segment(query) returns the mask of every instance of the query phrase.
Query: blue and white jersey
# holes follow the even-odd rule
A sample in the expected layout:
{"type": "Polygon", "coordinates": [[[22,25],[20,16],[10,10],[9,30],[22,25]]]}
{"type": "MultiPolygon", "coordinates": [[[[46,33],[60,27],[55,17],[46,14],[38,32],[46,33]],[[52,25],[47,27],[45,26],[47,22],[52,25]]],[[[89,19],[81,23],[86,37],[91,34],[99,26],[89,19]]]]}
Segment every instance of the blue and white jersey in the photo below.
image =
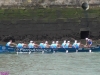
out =
{"type": "Polygon", "coordinates": [[[39,44],[40,48],[45,48],[44,43],[41,43],[39,44]]]}
{"type": "Polygon", "coordinates": [[[51,48],[57,48],[57,44],[53,43],[52,45],[51,43],[51,48]]]}
{"type": "Polygon", "coordinates": [[[69,48],[69,43],[66,43],[65,46],[65,48],[69,48]]]}
{"type": "Polygon", "coordinates": [[[34,43],[29,43],[28,46],[28,48],[34,48],[34,43]]]}
{"type": "Polygon", "coordinates": [[[17,48],[23,48],[23,44],[22,43],[18,43],[17,46],[17,48]]]}
{"type": "Polygon", "coordinates": [[[62,43],[61,47],[62,46],[64,49],[65,47],[66,43],[62,43]]]}
{"type": "Polygon", "coordinates": [[[87,42],[88,45],[92,45],[92,40],[88,39],[87,42]]]}
{"type": "Polygon", "coordinates": [[[47,44],[45,42],[44,47],[45,48],[47,48],[47,44]]]}
{"type": "Polygon", "coordinates": [[[5,45],[7,46],[10,46],[11,42],[9,42],[5,45]]]}
{"type": "Polygon", "coordinates": [[[80,43],[77,43],[76,48],[79,48],[80,47],[80,43]]]}
{"type": "Polygon", "coordinates": [[[72,47],[75,48],[78,46],[77,43],[73,43],[72,47]]]}

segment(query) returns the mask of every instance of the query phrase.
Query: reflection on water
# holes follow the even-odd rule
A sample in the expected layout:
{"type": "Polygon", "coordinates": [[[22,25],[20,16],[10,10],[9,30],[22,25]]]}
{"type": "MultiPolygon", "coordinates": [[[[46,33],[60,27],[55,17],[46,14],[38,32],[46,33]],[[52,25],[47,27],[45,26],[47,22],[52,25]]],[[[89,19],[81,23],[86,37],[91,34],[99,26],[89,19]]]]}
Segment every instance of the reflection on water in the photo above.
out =
{"type": "Polygon", "coordinates": [[[36,54],[29,54],[31,55],[25,54],[19,54],[21,55],[13,54],[0,54],[0,71],[9,71],[10,75],[100,75],[100,53],[67,53],[69,54],[63,53],[48,54],[44,54],[38,53],[39,54],[34,53],[36,54]]]}

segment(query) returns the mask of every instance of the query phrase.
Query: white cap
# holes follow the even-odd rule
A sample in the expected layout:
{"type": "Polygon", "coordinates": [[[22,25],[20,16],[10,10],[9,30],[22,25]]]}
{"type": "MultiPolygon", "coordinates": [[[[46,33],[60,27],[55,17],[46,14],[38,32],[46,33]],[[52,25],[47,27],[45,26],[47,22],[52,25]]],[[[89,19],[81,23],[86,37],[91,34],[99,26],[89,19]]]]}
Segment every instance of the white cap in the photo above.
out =
{"type": "Polygon", "coordinates": [[[48,43],[48,41],[45,41],[45,43],[48,43]]]}
{"type": "Polygon", "coordinates": [[[64,43],[66,43],[66,40],[64,40],[64,43]]]}
{"type": "Polygon", "coordinates": [[[57,44],[59,41],[56,41],[57,44]]]}
{"type": "Polygon", "coordinates": [[[33,41],[30,41],[31,44],[33,41]]]}
{"type": "Polygon", "coordinates": [[[77,43],[77,40],[75,40],[75,43],[77,43]]]}
{"type": "Polygon", "coordinates": [[[71,41],[66,41],[69,43],[71,41]]]}
{"type": "Polygon", "coordinates": [[[52,41],[53,44],[56,42],[52,41]]]}
{"type": "Polygon", "coordinates": [[[85,38],[85,40],[88,40],[88,38],[85,38]]]}

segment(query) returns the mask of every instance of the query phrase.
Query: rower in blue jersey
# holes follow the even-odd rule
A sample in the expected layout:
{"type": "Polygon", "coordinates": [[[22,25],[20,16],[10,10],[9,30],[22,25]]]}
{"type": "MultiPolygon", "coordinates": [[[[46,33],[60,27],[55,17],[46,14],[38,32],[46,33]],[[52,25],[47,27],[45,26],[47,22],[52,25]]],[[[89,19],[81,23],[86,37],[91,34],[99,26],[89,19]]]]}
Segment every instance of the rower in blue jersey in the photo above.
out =
{"type": "Polygon", "coordinates": [[[63,47],[61,48],[65,48],[66,42],[66,40],[64,40],[64,41],[61,46],[63,47]]]}
{"type": "Polygon", "coordinates": [[[73,48],[77,48],[78,46],[77,41],[76,39],[72,46],[73,48]]]}
{"type": "Polygon", "coordinates": [[[29,45],[28,43],[28,48],[34,48],[34,44],[33,41],[30,41],[29,45]]]}
{"type": "Polygon", "coordinates": [[[80,48],[81,44],[82,43],[78,42],[76,47],[77,49],[80,48]]]}
{"type": "Polygon", "coordinates": [[[43,40],[42,43],[39,44],[40,49],[41,48],[45,48],[43,40]]]}
{"type": "Polygon", "coordinates": [[[7,42],[6,46],[10,46],[9,47],[13,45],[15,46],[16,44],[11,42],[13,41],[11,40],[8,42],[7,42]]]}
{"type": "Polygon", "coordinates": [[[51,45],[51,48],[57,48],[57,44],[53,41],[51,45]]]}
{"type": "Polygon", "coordinates": [[[23,48],[23,43],[21,41],[17,44],[17,48],[23,48]]]}
{"type": "Polygon", "coordinates": [[[67,41],[66,45],[65,43],[65,48],[69,48],[70,44],[70,41],[67,41]]]}

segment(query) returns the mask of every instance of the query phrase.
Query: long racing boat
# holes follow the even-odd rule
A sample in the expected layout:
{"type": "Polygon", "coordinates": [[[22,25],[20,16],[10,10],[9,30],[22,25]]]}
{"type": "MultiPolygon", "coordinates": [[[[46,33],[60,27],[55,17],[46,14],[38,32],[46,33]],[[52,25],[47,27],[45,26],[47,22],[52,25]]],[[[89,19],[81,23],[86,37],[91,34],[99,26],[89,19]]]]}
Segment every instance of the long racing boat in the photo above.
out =
{"type": "Polygon", "coordinates": [[[0,51],[1,55],[3,53],[18,53],[16,54],[23,53],[30,53],[28,54],[34,53],[38,53],[36,52],[40,53],[38,52],[43,53],[52,53],[63,52],[67,53],[78,52],[100,52],[100,46],[96,46],[88,48],[77,48],[79,49],[73,48],[21,48],[21,49],[14,47],[9,47],[0,45],[0,51]]]}

